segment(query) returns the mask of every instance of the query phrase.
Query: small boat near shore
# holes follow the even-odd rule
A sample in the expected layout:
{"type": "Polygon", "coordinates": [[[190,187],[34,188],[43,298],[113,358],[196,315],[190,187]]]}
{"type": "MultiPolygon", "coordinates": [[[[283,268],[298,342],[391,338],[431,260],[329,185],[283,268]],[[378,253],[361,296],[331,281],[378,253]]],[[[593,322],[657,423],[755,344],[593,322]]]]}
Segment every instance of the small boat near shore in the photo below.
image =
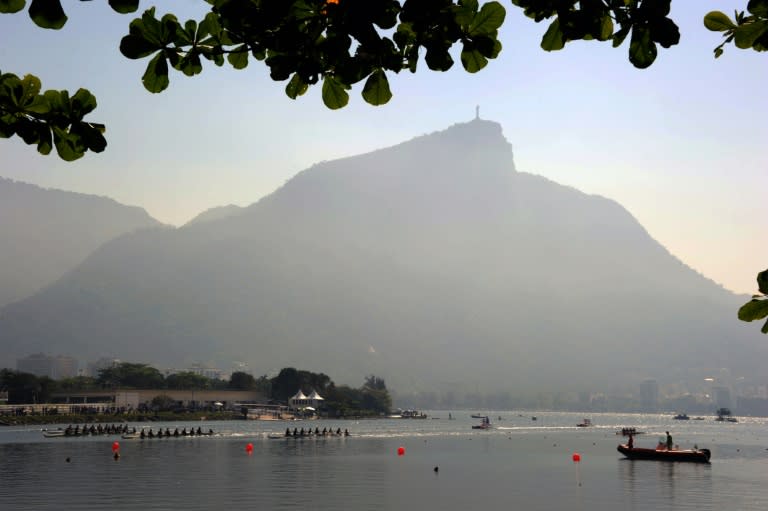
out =
{"type": "Polygon", "coordinates": [[[54,430],[43,430],[42,432],[44,437],[48,438],[52,438],[61,437],[65,436],[65,431],[61,429],[58,429],[54,430]]]}
{"type": "Polygon", "coordinates": [[[472,429],[485,430],[492,429],[492,428],[489,417],[485,416],[482,416],[481,419],[482,419],[480,424],[478,425],[472,425],[472,429]]]}
{"type": "Polygon", "coordinates": [[[591,419],[587,418],[584,418],[582,422],[576,425],[576,427],[590,427],[593,425],[591,419]]]}
{"type": "Polygon", "coordinates": [[[650,460],[665,461],[686,462],[709,463],[711,454],[710,449],[674,450],[639,448],[631,448],[625,444],[621,444],[617,446],[617,451],[621,453],[628,459],[650,460]]]}

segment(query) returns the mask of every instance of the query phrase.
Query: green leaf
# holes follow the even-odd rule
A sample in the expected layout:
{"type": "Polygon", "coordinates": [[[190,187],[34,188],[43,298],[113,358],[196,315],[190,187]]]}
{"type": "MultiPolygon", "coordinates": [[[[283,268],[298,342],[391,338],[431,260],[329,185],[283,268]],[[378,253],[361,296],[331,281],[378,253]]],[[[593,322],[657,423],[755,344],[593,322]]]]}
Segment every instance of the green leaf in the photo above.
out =
{"type": "Polygon", "coordinates": [[[615,48],[619,47],[624,41],[630,31],[631,27],[630,25],[626,25],[619,29],[613,36],[612,47],[615,48]]]}
{"type": "Polygon", "coordinates": [[[430,69],[434,71],[446,71],[451,68],[453,64],[453,60],[447,48],[439,47],[432,47],[427,49],[425,57],[425,61],[430,69]]]}
{"type": "Polygon", "coordinates": [[[18,12],[24,8],[25,4],[25,0],[0,0],[0,13],[7,14],[14,13],[18,12]]]}
{"type": "Polygon", "coordinates": [[[743,321],[750,321],[762,319],[768,316],[768,300],[764,299],[752,299],[741,307],[738,312],[738,318],[743,321]]]}
{"type": "Polygon", "coordinates": [[[757,20],[738,26],[734,31],[734,42],[737,47],[741,49],[747,49],[752,47],[757,39],[761,37],[768,29],[768,20],[757,20]]]}
{"type": "Polygon", "coordinates": [[[197,52],[191,51],[188,54],[181,58],[179,64],[176,68],[183,72],[187,76],[193,76],[198,74],[202,72],[202,64],[200,58],[200,56],[197,52]]]}
{"type": "Polygon", "coordinates": [[[236,48],[230,53],[227,55],[227,59],[230,64],[236,69],[244,69],[248,64],[248,57],[249,51],[247,45],[241,45],[236,48]]]}
{"type": "Polygon", "coordinates": [[[85,89],[80,88],[71,99],[72,110],[73,114],[77,116],[80,119],[94,110],[97,106],[97,102],[95,96],[85,89]]]}
{"type": "Polygon", "coordinates": [[[503,24],[506,13],[505,9],[497,2],[493,1],[484,4],[478,13],[474,18],[470,24],[468,32],[470,36],[483,35],[495,35],[499,27],[503,24]]]}
{"type": "Polygon", "coordinates": [[[308,89],[308,84],[304,82],[301,78],[298,73],[294,73],[292,77],[286,86],[285,91],[287,96],[291,98],[291,99],[295,99],[299,96],[303,95],[308,89]]]}
{"type": "Polygon", "coordinates": [[[679,43],[680,36],[679,29],[675,23],[670,18],[664,18],[654,23],[650,24],[651,36],[652,40],[658,43],[664,48],[668,48],[679,43]]]}
{"type": "Polygon", "coordinates": [[[461,53],[461,62],[466,71],[472,73],[476,73],[485,67],[488,63],[487,58],[482,55],[478,49],[474,48],[469,44],[465,43],[464,47],[461,53]]]}
{"type": "Polygon", "coordinates": [[[39,114],[47,114],[51,109],[50,105],[46,98],[42,95],[38,95],[33,102],[28,105],[26,109],[29,112],[39,114]]]}
{"type": "Polygon", "coordinates": [[[52,141],[52,137],[50,127],[46,124],[42,124],[38,130],[39,134],[39,141],[37,147],[38,152],[43,155],[48,155],[51,151],[53,146],[52,141]]]}
{"type": "Polygon", "coordinates": [[[747,9],[752,15],[764,18],[768,18],[768,0],[750,0],[748,4],[747,9]]]}
{"type": "Polygon", "coordinates": [[[113,10],[121,14],[125,14],[129,13],[134,12],[138,9],[139,5],[139,0],[109,0],[109,4],[113,10]]]}
{"type": "Polygon", "coordinates": [[[362,93],[362,95],[366,102],[372,105],[377,106],[388,103],[392,97],[386,73],[382,70],[378,69],[371,74],[366,81],[362,93]]]}
{"type": "Polygon", "coordinates": [[[472,46],[467,48],[466,43],[463,49],[469,51],[473,47],[479,51],[481,55],[489,59],[497,57],[501,51],[502,45],[500,41],[487,36],[476,36],[471,42],[472,46]]]}
{"type": "Polygon", "coordinates": [[[218,16],[214,12],[209,12],[199,24],[198,29],[198,40],[202,40],[209,35],[213,36],[214,40],[218,40],[222,31],[218,16]]]}
{"type": "Polygon", "coordinates": [[[25,108],[32,104],[39,95],[41,88],[41,82],[39,78],[28,73],[20,82],[22,93],[22,95],[19,99],[18,106],[25,108]]]}
{"type": "Polygon", "coordinates": [[[36,144],[39,140],[40,137],[38,129],[38,123],[24,117],[16,119],[16,132],[23,140],[27,144],[36,144]]]}
{"type": "Polygon", "coordinates": [[[81,145],[80,137],[72,134],[61,128],[53,126],[53,140],[59,157],[66,161],[73,161],[78,159],[83,156],[84,152],[81,145]]]}
{"type": "Polygon", "coordinates": [[[721,32],[736,28],[736,26],[727,15],[719,11],[711,11],[704,18],[704,26],[711,31],[721,32]]]}
{"type": "Polygon", "coordinates": [[[600,33],[598,39],[602,41],[605,41],[611,38],[613,34],[614,26],[611,16],[607,15],[602,18],[600,28],[600,33]]]}
{"type": "Polygon", "coordinates": [[[642,69],[649,67],[654,61],[657,55],[657,51],[655,43],[651,40],[650,31],[645,27],[641,27],[636,25],[633,29],[629,52],[629,61],[636,67],[642,69]]]}
{"type": "Polygon", "coordinates": [[[62,8],[59,0],[32,0],[29,9],[28,14],[35,24],[42,28],[55,29],[59,29],[63,27],[67,21],[67,17],[62,8]]]}
{"type": "Polygon", "coordinates": [[[349,96],[345,89],[345,86],[338,81],[334,76],[325,76],[323,80],[322,93],[322,98],[324,103],[328,108],[333,110],[342,108],[348,104],[349,96]]]}
{"type": "Polygon", "coordinates": [[[126,57],[130,59],[137,59],[145,57],[153,53],[162,48],[161,45],[151,42],[139,35],[128,34],[122,38],[120,44],[120,52],[126,57]]]}
{"type": "Polygon", "coordinates": [[[547,51],[554,51],[563,49],[565,44],[564,36],[560,28],[560,23],[559,18],[556,18],[550,25],[542,38],[541,44],[541,48],[547,51]]]}
{"type": "Polygon", "coordinates": [[[463,29],[467,31],[478,11],[478,0],[463,0],[460,5],[457,5],[452,8],[456,23],[463,29]]]}
{"type": "Polygon", "coordinates": [[[159,52],[149,63],[143,76],[142,77],[142,82],[144,86],[149,92],[156,93],[161,92],[167,88],[169,84],[168,71],[168,66],[167,61],[163,52],[159,52]]]}
{"type": "Polygon", "coordinates": [[[757,279],[758,287],[759,291],[765,295],[768,295],[768,268],[758,274],[757,279]]]}
{"type": "Polygon", "coordinates": [[[70,106],[68,93],[64,91],[46,90],[43,94],[44,98],[48,103],[52,111],[65,113],[68,116],[70,106]]]}
{"type": "Polygon", "coordinates": [[[16,132],[15,127],[16,124],[14,119],[9,115],[0,115],[0,138],[9,138],[13,136],[16,132]]]}
{"type": "Polygon", "coordinates": [[[81,137],[82,142],[86,148],[97,153],[103,152],[107,144],[106,140],[103,135],[104,127],[102,124],[95,124],[82,122],[74,125],[71,131],[74,132],[81,137]]]}

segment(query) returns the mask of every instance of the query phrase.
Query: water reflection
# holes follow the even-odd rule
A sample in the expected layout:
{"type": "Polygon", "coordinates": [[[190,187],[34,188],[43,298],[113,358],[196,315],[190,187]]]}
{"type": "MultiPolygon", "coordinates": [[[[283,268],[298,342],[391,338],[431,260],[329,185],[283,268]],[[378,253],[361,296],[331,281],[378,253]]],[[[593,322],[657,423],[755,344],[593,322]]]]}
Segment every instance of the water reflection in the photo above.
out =
{"type": "Polygon", "coordinates": [[[708,464],[620,459],[618,463],[619,478],[630,509],[709,509],[712,505],[712,466],[708,464]]]}
{"type": "MultiPolygon", "coordinates": [[[[713,465],[624,460],[617,452],[614,427],[584,431],[573,427],[574,416],[550,413],[540,419],[547,427],[533,427],[526,422],[525,428],[474,432],[469,428],[476,422],[468,416],[451,421],[407,421],[331,422],[327,425],[351,429],[352,438],[267,439],[267,433],[285,431],[285,425],[238,422],[210,424],[219,437],[121,442],[122,459],[115,463],[111,455],[112,438],[43,439],[40,431],[0,430],[0,510],[102,510],[233,509],[398,510],[415,508],[465,511],[477,508],[542,510],[561,509],[588,509],[592,511],[677,509],[709,509],[768,510],[768,452],[764,441],[768,436],[768,424],[750,424],[736,436],[715,425],[680,426],[676,437],[713,448],[713,465]],[[571,460],[573,452],[580,452],[583,460],[577,465],[571,460]],[[406,447],[406,456],[396,456],[397,446],[406,447]],[[245,444],[254,443],[252,456],[245,453],[245,444]],[[718,445],[709,443],[717,431],[718,445]]],[[[667,427],[653,425],[653,417],[637,419],[604,417],[595,422],[613,424],[645,424],[648,432],[667,427]]],[[[513,417],[504,423],[514,426],[513,417]]]]}

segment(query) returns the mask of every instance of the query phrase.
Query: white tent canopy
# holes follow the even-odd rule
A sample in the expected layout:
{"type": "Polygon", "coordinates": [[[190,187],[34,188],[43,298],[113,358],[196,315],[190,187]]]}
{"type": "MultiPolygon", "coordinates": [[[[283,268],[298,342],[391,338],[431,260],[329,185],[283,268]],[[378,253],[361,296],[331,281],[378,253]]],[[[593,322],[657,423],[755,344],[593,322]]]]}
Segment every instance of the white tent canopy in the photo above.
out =
{"type": "Polygon", "coordinates": [[[304,400],[308,399],[306,395],[303,393],[301,389],[299,389],[297,393],[294,396],[290,398],[292,402],[293,401],[300,400],[304,400]]]}
{"type": "Polygon", "coordinates": [[[321,401],[325,399],[319,395],[316,390],[313,389],[312,393],[308,396],[308,399],[317,401],[321,401]]]}
{"type": "Polygon", "coordinates": [[[321,405],[324,398],[318,394],[316,390],[313,389],[309,396],[305,395],[300,388],[295,395],[290,398],[289,402],[292,407],[303,408],[309,410],[316,410],[321,405]]]}

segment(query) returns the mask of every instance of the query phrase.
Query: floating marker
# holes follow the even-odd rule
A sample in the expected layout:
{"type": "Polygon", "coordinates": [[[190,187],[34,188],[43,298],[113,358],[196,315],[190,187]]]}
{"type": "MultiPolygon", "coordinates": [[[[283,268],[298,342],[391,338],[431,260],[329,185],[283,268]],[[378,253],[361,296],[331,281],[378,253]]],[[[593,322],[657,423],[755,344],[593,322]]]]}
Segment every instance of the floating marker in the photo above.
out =
{"type": "Polygon", "coordinates": [[[405,449],[403,446],[399,446],[397,450],[397,455],[399,456],[403,456],[405,453],[405,449]]]}

